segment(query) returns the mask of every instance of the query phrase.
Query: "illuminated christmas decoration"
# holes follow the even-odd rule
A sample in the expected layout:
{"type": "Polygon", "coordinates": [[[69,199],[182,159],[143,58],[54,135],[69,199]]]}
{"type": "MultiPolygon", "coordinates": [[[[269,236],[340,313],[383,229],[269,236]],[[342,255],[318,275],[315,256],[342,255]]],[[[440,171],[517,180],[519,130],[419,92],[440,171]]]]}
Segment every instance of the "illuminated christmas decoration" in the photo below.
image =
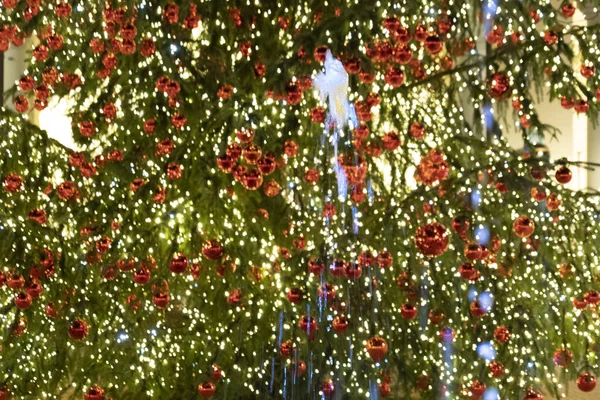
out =
{"type": "Polygon", "coordinates": [[[597,118],[600,98],[598,26],[586,22],[598,12],[587,3],[532,1],[482,2],[417,0],[368,2],[304,1],[269,2],[0,0],[0,51],[24,45],[33,55],[28,69],[8,93],[19,115],[1,109],[0,270],[1,327],[0,399],[174,399],[213,398],[249,399],[374,398],[479,398],[538,399],[561,396],[568,380],[585,392],[594,390],[598,374],[600,226],[597,195],[566,189],[579,163],[548,161],[535,153],[519,154],[489,128],[498,115],[529,133],[552,133],[535,111],[539,90],[573,112],[597,118]],[[25,116],[59,99],[69,99],[76,151],[65,148],[29,123],[25,116]],[[464,98],[475,112],[463,110],[464,98]]]}

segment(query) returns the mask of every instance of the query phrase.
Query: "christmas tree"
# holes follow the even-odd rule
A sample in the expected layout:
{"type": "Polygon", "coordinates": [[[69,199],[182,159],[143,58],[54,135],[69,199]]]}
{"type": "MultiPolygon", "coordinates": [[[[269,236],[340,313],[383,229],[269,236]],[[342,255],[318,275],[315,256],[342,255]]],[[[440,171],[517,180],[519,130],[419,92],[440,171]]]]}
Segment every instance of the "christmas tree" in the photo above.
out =
{"type": "Polygon", "coordinates": [[[555,99],[584,117],[597,118],[600,99],[598,24],[593,23],[597,1],[552,3],[539,0],[492,2],[439,0],[369,1],[317,1],[113,0],[101,1],[0,0],[0,52],[17,45],[31,48],[31,62],[20,80],[7,93],[19,115],[2,109],[0,123],[3,189],[0,194],[0,300],[1,304],[0,399],[356,399],[371,398],[526,399],[559,398],[570,380],[582,391],[593,391],[600,365],[598,196],[565,188],[577,163],[540,156],[529,135],[555,136],[557,132],[538,118],[535,107],[541,98],[555,99]],[[27,121],[26,115],[42,109],[54,98],[70,98],[76,151],[63,147],[27,121]],[[516,152],[502,138],[503,125],[521,128],[527,152],[516,152]]]}

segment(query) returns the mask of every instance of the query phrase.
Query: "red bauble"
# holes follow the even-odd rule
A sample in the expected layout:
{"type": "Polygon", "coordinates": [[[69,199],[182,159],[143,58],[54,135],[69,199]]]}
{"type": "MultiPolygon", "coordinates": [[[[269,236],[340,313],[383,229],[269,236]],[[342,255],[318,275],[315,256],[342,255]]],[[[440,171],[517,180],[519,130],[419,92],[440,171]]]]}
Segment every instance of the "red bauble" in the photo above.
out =
{"type": "Polygon", "coordinates": [[[319,275],[323,272],[325,268],[325,264],[319,259],[313,259],[309,260],[308,265],[309,272],[315,275],[319,275]]]}
{"type": "Polygon", "coordinates": [[[437,325],[441,323],[445,320],[445,314],[441,311],[438,309],[434,309],[429,312],[428,317],[432,324],[437,325]]]}
{"type": "Polygon", "coordinates": [[[575,102],[574,108],[577,113],[586,113],[589,109],[589,105],[588,101],[583,99],[580,99],[575,102]]]}
{"type": "Polygon", "coordinates": [[[71,338],[75,340],[81,340],[85,338],[88,334],[88,326],[86,322],[80,319],[75,319],[71,324],[68,330],[68,333],[71,338]]]}
{"type": "Polygon", "coordinates": [[[181,273],[185,272],[188,266],[188,260],[186,256],[182,254],[176,254],[170,262],[169,264],[169,268],[172,273],[181,273]]]}
{"type": "Polygon", "coordinates": [[[466,217],[460,216],[458,216],[453,218],[452,223],[452,228],[455,232],[461,236],[464,236],[467,232],[470,226],[470,222],[466,217]]]}
{"type": "Polygon", "coordinates": [[[319,297],[320,297],[330,303],[331,302],[333,301],[336,295],[336,291],[334,286],[332,284],[328,283],[324,283],[319,287],[318,292],[319,297]]]}
{"type": "Polygon", "coordinates": [[[300,329],[308,334],[315,332],[318,329],[317,322],[314,317],[313,317],[305,315],[301,317],[300,318],[298,323],[300,328],[300,329]]]}
{"type": "Polygon", "coordinates": [[[568,18],[572,17],[575,13],[576,9],[577,8],[570,3],[564,3],[561,8],[561,12],[564,16],[568,18]]]}
{"type": "Polygon", "coordinates": [[[413,53],[411,49],[406,45],[400,43],[395,46],[392,53],[392,56],[395,62],[399,64],[404,65],[408,64],[413,58],[413,53]]]}
{"type": "Polygon", "coordinates": [[[284,152],[287,157],[295,157],[298,153],[298,146],[296,142],[292,140],[287,140],[284,144],[284,152]]]}
{"type": "Polygon", "coordinates": [[[285,341],[281,344],[280,349],[280,353],[283,357],[287,358],[291,358],[293,355],[295,351],[296,347],[295,343],[290,339],[290,340],[285,341]]]}
{"type": "Polygon", "coordinates": [[[447,229],[441,224],[434,222],[422,226],[417,230],[414,241],[422,254],[428,257],[434,257],[442,255],[448,249],[449,239],[447,229]]]}
{"type": "Polygon", "coordinates": [[[15,297],[14,302],[17,308],[24,310],[30,307],[32,303],[32,297],[26,292],[21,292],[15,297]]]}
{"type": "Polygon", "coordinates": [[[571,365],[572,360],[573,356],[572,352],[568,349],[564,348],[560,348],[555,351],[553,356],[553,360],[555,364],[559,367],[561,367],[565,368],[571,365]]]}
{"type": "Polygon", "coordinates": [[[287,102],[291,105],[296,105],[300,103],[302,99],[303,96],[301,88],[295,83],[291,83],[287,85],[286,90],[286,98],[287,102]]]}
{"type": "Polygon", "coordinates": [[[313,53],[315,60],[322,63],[325,62],[327,52],[328,48],[326,45],[321,45],[316,47],[313,53]]]}
{"type": "Polygon", "coordinates": [[[508,328],[504,326],[499,326],[495,329],[494,334],[494,336],[497,341],[501,343],[505,343],[509,341],[511,336],[511,334],[508,328]]]}
{"type": "Polygon", "coordinates": [[[296,377],[300,377],[303,376],[306,371],[307,365],[306,367],[306,363],[302,360],[297,361],[299,362],[295,362],[291,363],[290,367],[296,377]]]}
{"type": "Polygon", "coordinates": [[[532,235],[535,229],[535,225],[533,221],[527,216],[521,216],[515,220],[513,224],[513,230],[518,237],[522,238],[526,238],[532,235]]]}
{"type": "Polygon", "coordinates": [[[454,330],[450,327],[444,327],[440,330],[439,335],[440,333],[440,339],[445,343],[449,343],[454,341],[456,335],[455,334],[454,330]]]}
{"type": "Polygon", "coordinates": [[[345,272],[345,265],[344,261],[336,259],[335,260],[334,259],[330,265],[329,270],[329,271],[332,275],[337,277],[342,276],[344,276],[345,272]]]}
{"type": "Polygon", "coordinates": [[[393,131],[390,131],[383,136],[382,141],[385,149],[389,151],[393,151],[397,149],[401,144],[401,141],[397,133],[393,131]]]}
{"type": "Polygon", "coordinates": [[[443,43],[439,36],[435,34],[434,35],[430,35],[425,39],[424,44],[425,49],[428,53],[432,55],[436,55],[440,53],[442,51],[443,47],[443,43]]]}
{"type": "Polygon", "coordinates": [[[408,320],[412,320],[413,319],[417,316],[418,312],[417,308],[413,305],[408,303],[402,305],[401,312],[402,317],[408,320]]]}
{"type": "Polygon", "coordinates": [[[202,383],[198,385],[198,395],[204,398],[209,398],[213,396],[216,390],[214,383],[208,381],[202,383]]]}
{"type": "Polygon", "coordinates": [[[402,70],[394,67],[389,67],[386,72],[384,76],[385,82],[391,86],[395,88],[400,86],[404,83],[405,77],[405,76],[402,70]]]}
{"type": "Polygon", "coordinates": [[[554,31],[550,30],[544,32],[544,34],[543,38],[545,42],[548,46],[551,46],[557,43],[559,39],[558,35],[554,31]]]}
{"type": "Polygon", "coordinates": [[[12,173],[11,173],[5,178],[4,183],[4,188],[7,192],[12,193],[18,192],[22,190],[24,181],[22,177],[16,174],[12,173]]]}
{"type": "Polygon", "coordinates": [[[482,258],[483,252],[482,246],[477,243],[470,243],[465,246],[464,251],[464,255],[470,260],[478,260],[482,258]]]}
{"type": "Polygon", "coordinates": [[[386,398],[391,392],[391,388],[389,384],[390,383],[384,382],[380,384],[379,385],[379,393],[381,397],[382,398],[386,398]]]}
{"type": "Polygon", "coordinates": [[[263,157],[262,159],[258,160],[257,165],[258,170],[264,175],[269,175],[275,171],[277,164],[275,157],[272,153],[266,153],[263,157]]]}
{"type": "Polygon", "coordinates": [[[87,391],[84,395],[84,399],[87,400],[104,400],[105,398],[105,394],[104,390],[96,385],[92,385],[87,391]]]}
{"type": "Polygon", "coordinates": [[[367,340],[366,349],[368,353],[374,362],[378,363],[384,358],[388,351],[388,346],[386,340],[379,336],[374,336],[367,340]]]}
{"type": "Polygon", "coordinates": [[[297,304],[302,300],[303,294],[302,290],[299,288],[290,288],[287,293],[287,300],[294,304],[297,304]]]}
{"type": "Polygon", "coordinates": [[[497,378],[501,377],[504,373],[504,366],[498,362],[494,361],[492,361],[489,365],[489,367],[490,373],[492,377],[497,378]]]}
{"type": "Polygon", "coordinates": [[[387,251],[383,251],[378,253],[376,260],[377,264],[382,268],[387,268],[391,266],[392,264],[393,259],[391,254],[387,251]]]}
{"type": "Polygon", "coordinates": [[[156,307],[160,309],[166,308],[170,300],[170,297],[168,293],[164,292],[159,292],[153,295],[153,302],[156,307]]]}
{"type": "Polygon", "coordinates": [[[349,323],[346,317],[339,315],[333,319],[332,323],[332,327],[335,331],[335,332],[339,334],[343,334],[347,332],[347,330],[349,323]]]}
{"type": "Polygon", "coordinates": [[[415,27],[415,32],[414,36],[416,40],[422,42],[427,38],[428,34],[427,28],[420,24],[415,27]]]}
{"type": "Polygon", "coordinates": [[[573,300],[573,304],[575,308],[581,310],[586,309],[588,305],[587,301],[584,300],[583,296],[578,296],[580,297],[575,297],[573,300]]]}
{"type": "Polygon", "coordinates": [[[324,396],[328,398],[332,396],[335,392],[335,384],[330,380],[328,381],[323,382],[322,387],[322,392],[324,396]]]}
{"type": "Polygon", "coordinates": [[[485,384],[477,380],[476,380],[474,381],[473,381],[470,387],[470,390],[472,394],[472,399],[477,399],[481,398],[487,389],[485,384]]]}
{"type": "Polygon", "coordinates": [[[581,66],[580,72],[583,77],[587,79],[588,79],[594,76],[595,74],[596,69],[595,68],[593,65],[589,65],[585,64],[581,66]]]}
{"type": "Polygon", "coordinates": [[[462,278],[466,280],[473,280],[474,276],[476,275],[477,271],[471,263],[463,263],[463,264],[459,266],[459,272],[462,278]]]}
{"type": "Polygon", "coordinates": [[[488,80],[488,90],[491,97],[498,100],[505,98],[510,92],[510,79],[503,73],[493,73],[488,80]]]}
{"type": "Polygon", "coordinates": [[[478,301],[474,301],[470,303],[470,313],[475,317],[479,318],[483,317],[486,313],[486,311],[481,305],[478,301]]]}
{"type": "Polygon", "coordinates": [[[320,173],[315,169],[310,168],[312,169],[307,169],[304,174],[304,180],[309,183],[313,184],[317,183],[320,173]]]}
{"type": "Polygon", "coordinates": [[[350,57],[344,61],[343,64],[346,71],[350,74],[355,74],[359,73],[361,68],[360,59],[356,57],[350,57]]]}
{"type": "Polygon", "coordinates": [[[561,166],[556,172],[555,176],[557,181],[562,184],[566,184],[570,182],[572,178],[572,174],[571,170],[567,167],[565,166],[561,166]]]}
{"type": "Polygon", "coordinates": [[[584,392],[589,392],[593,390],[596,386],[596,379],[592,374],[586,372],[582,373],[581,373],[577,379],[577,385],[580,390],[584,392]]]}
{"type": "Polygon", "coordinates": [[[262,151],[261,147],[253,143],[249,143],[243,151],[243,155],[246,162],[251,165],[256,165],[258,161],[262,156],[262,151]]]}
{"type": "Polygon", "coordinates": [[[540,393],[532,389],[529,389],[526,393],[524,397],[524,400],[543,400],[543,395],[540,393]]]}
{"type": "Polygon", "coordinates": [[[259,170],[255,169],[244,172],[241,176],[241,180],[242,184],[246,189],[251,190],[256,190],[262,186],[263,181],[263,177],[259,170]]]}
{"type": "Polygon", "coordinates": [[[26,290],[28,295],[30,295],[32,299],[36,299],[40,297],[43,291],[43,287],[40,282],[36,279],[33,279],[28,285],[26,290]]]}
{"type": "Polygon", "coordinates": [[[217,240],[211,239],[204,243],[202,247],[202,252],[205,257],[210,260],[216,260],[222,257],[224,253],[223,245],[222,247],[217,240]]]}
{"type": "Polygon", "coordinates": [[[133,277],[134,282],[139,285],[143,285],[147,284],[150,280],[151,274],[150,276],[150,271],[145,267],[141,267],[136,271],[134,272],[133,277]]]}
{"type": "Polygon", "coordinates": [[[14,103],[15,109],[20,113],[26,113],[29,109],[30,105],[28,100],[27,100],[26,96],[21,95],[15,98],[14,103]]]}
{"type": "Polygon", "coordinates": [[[589,290],[584,296],[585,301],[589,304],[596,304],[600,302],[600,294],[598,291],[594,290],[589,290]]]}

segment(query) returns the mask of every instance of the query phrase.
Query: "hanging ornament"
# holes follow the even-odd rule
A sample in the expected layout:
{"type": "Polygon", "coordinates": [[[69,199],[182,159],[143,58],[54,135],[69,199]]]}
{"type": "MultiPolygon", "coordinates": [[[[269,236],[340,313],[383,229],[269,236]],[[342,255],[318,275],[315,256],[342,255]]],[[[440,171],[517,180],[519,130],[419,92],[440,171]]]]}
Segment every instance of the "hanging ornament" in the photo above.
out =
{"type": "Polygon", "coordinates": [[[392,54],[393,60],[399,64],[404,65],[409,64],[413,57],[413,53],[409,46],[402,43],[398,43],[393,49],[392,54]]]}
{"type": "Polygon", "coordinates": [[[329,398],[334,395],[335,391],[335,385],[332,380],[328,380],[324,382],[323,381],[321,390],[323,394],[326,398],[329,398]]]}
{"type": "Polygon", "coordinates": [[[467,244],[464,249],[464,255],[470,260],[478,260],[482,259],[483,253],[483,251],[482,246],[477,243],[473,242],[468,244],[467,244]]]}
{"type": "Polygon", "coordinates": [[[84,395],[84,399],[87,400],[104,400],[105,398],[105,393],[103,389],[96,385],[90,386],[84,395]]]}
{"type": "Polygon", "coordinates": [[[439,36],[436,34],[431,34],[425,39],[424,44],[425,50],[431,55],[436,55],[440,53],[443,49],[443,43],[439,36]]]}
{"type": "Polygon", "coordinates": [[[216,388],[214,384],[214,383],[207,381],[198,385],[198,395],[204,398],[211,398],[214,394],[216,392],[216,388]]]}
{"type": "Polygon", "coordinates": [[[553,359],[554,363],[559,367],[565,368],[570,366],[573,358],[573,356],[572,352],[568,349],[563,347],[563,348],[558,349],[554,352],[553,359]]]}
{"type": "Polygon", "coordinates": [[[393,131],[390,131],[383,136],[382,141],[385,149],[389,151],[393,151],[397,149],[401,144],[401,141],[397,133],[393,131]]]}
{"type": "Polygon", "coordinates": [[[169,263],[169,270],[173,273],[181,273],[185,272],[188,266],[188,260],[186,256],[180,253],[177,253],[169,263]]]}
{"type": "Polygon", "coordinates": [[[299,320],[299,325],[300,329],[309,334],[316,331],[318,328],[317,322],[314,317],[303,315],[299,320]]]}
{"type": "Polygon", "coordinates": [[[345,334],[347,331],[349,323],[346,317],[345,317],[341,315],[337,315],[333,320],[332,323],[332,327],[336,333],[341,334],[345,334]]]}
{"type": "Polygon", "coordinates": [[[436,186],[442,181],[446,180],[450,171],[449,166],[444,153],[436,149],[431,149],[429,153],[421,158],[416,170],[415,175],[416,180],[428,186],[436,186]]]}
{"type": "Polygon", "coordinates": [[[392,260],[393,262],[392,256],[389,252],[385,251],[382,251],[378,253],[376,260],[378,265],[382,268],[389,268],[392,264],[392,260]]]}
{"type": "Polygon", "coordinates": [[[475,380],[471,383],[470,390],[472,394],[472,399],[480,399],[483,395],[487,389],[485,384],[484,384],[478,380],[475,380]]]}
{"type": "Polygon", "coordinates": [[[566,3],[561,6],[561,12],[566,18],[570,18],[571,17],[575,14],[576,9],[575,5],[574,7],[571,3],[566,3]]]}
{"type": "Polygon", "coordinates": [[[405,77],[404,73],[401,69],[394,67],[390,66],[387,70],[384,75],[385,82],[394,88],[401,86],[405,82],[405,77]]]}
{"type": "Polygon", "coordinates": [[[214,239],[206,241],[202,246],[202,253],[207,259],[212,260],[216,260],[222,257],[224,253],[224,249],[222,245],[220,245],[218,241],[214,239]]]}
{"type": "Polygon", "coordinates": [[[562,184],[566,184],[570,182],[572,178],[572,173],[569,168],[565,166],[561,166],[556,172],[555,176],[557,181],[562,184]]]}
{"type": "Polygon", "coordinates": [[[15,297],[14,302],[17,308],[21,310],[24,310],[30,307],[32,303],[32,297],[26,292],[21,292],[15,297]]]}
{"type": "Polygon", "coordinates": [[[491,75],[488,81],[488,91],[491,97],[497,100],[500,100],[505,98],[509,95],[511,86],[509,77],[502,73],[498,72],[491,75]]]}
{"type": "Polygon", "coordinates": [[[505,343],[509,341],[511,336],[511,334],[508,328],[504,326],[500,326],[496,328],[494,332],[494,336],[497,341],[501,343],[505,343]]]}
{"type": "Polygon", "coordinates": [[[589,304],[592,305],[596,304],[600,302],[600,292],[599,292],[595,290],[589,290],[584,296],[585,301],[589,304]]]}
{"type": "Polygon", "coordinates": [[[290,367],[296,377],[300,377],[303,376],[306,371],[307,367],[305,362],[302,360],[298,360],[298,362],[291,362],[290,367]]]}
{"type": "Polygon", "coordinates": [[[526,393],[524,397],[524,400],[543,400],[543,395],[539,392],[536,391],[532,389],[529,389],[526,393]]]}
{"type": "Polygon", "coordinates": [[[325,265],[320,259],[314,258],[310,260],[309,259],[308,266],[309,272],[315,275],[319,275],[323,272],[325,268],[325,265]]]}
{"type": "Polygon", "coordinates": [[[454,331],[451,327],[444,327],[439,331],[440,339],[445,343],[450,343],[454,341],[456,335],[454,331]]]}
{"type": "Polygon", "coordinates": [[[88,326],[86,322],[81,319],[75,319],[71,324],[68,330],[68,333],[71,338],[75,340],[81,340],[88,336],[88,326]]]}
{"type": "Polygon", "coordinates": [[[436,257],[442,255],[447,250],[449,243],[449,236],[446,228],[442,225],[436,222],[421,226],[416,232],[414,241],[422,254],[428,257],[436,257]]]}
{"type": "Polygon", "coordinates": [[[513,230],[518,237],[522,238],[527,238],[531,236],[534,232],[535,226],[534,222],[527,216],[521,216],[515,220],[513,224],[513,230]]]}
{"type": "Polygon", "coordinates": [[[321,285],[318,290],[318,296],[330,303],[335,299],[336,293],[335,287],[331,284],[327,282],[321,285]]]}
{"type": "Polygon", "coordinates": [[[147,267],[141,267],[133,273],[133,280],[136,284],[140,285],[144,285],[148,283],[150,280],[150,276],[151,278],[150,272],[147,267]]]}
{"type": "Polygon", "coordinates": [[[287,300],[294,304],[297,304],[302,300],[303,294],[302,290],[299,288],[290,288],[287,293],[287,300]]]}
{"type": "Polygon", "coordinates": [[[160,309],[162,309],[166,308],[170,300],[170,297],[168,293],[159,291],[159,292],[155,293],[153,297],[153,302],[156,307],[160,309]]]}
{"type": "Polygon", "coordinates": [[[586,372],[582,372],[577,379],[577,385],[580,390],[584,392],[591,392],[596,386],[596,378],[591,374],[586,372]]]}
{"type": "Polygon", "coordinates": [[[417,377],[416,382],[415,382],[418,389],[422,391],[429,390],[431,383],[431,379],[428,375],[422,374],[417,377]]]}
{"type": "Polygon", "coordinates": [[[589,110],[589,106],[588,101],[583,99],[580,99],[575,102],[574,108],[577,113],[585,113],[589,110]]]}
{"type": "Polygon", "coordinates": [[[334,277],[344,276],[345,272],[345,264],[343,260],[341,260],[335,259],[335,261],[334,259],[330,265],[329,270],[329,271],[334,277]]]}
{"type": "Polygon", "coordinates": [[[378,336],[374,336],[367,340],[366,349],[368,353],[374,362],[379,363],[385,356],[387,354],[388,348],[387,342],[382,337],[378,336]]]}
{"type": "Polygon", "coordinates": [[[432,324],[437,325],[441,324],[445,319],[445,315],[441,310],[437,309],[434,309],[429,312],[428,317],[432,324]]]}
{"type": "Polygon", "coordinates": [[[415,318],[417,316],[418,312],[417,308],[413,305],[409,303],[407,303],[402,305],[401,310],[401,314],[403,318],[407,320],[411,320],[415,318]]]}
{"type": "Polygon", "coordinates": [[[498,362],[494,361],[493,361],[489,364],[489,368],[491,376],[495,378],[501,378],[504,373],[504,366],[498,362]]]}
{"type": "Polygon", "coordinates": [[[280,353],[283,357],[287,358],[291,358],[295,352],[296,346],[294,342],[290,339],[289,340],[282,342],[281,346],[280,347],[280,353]]]}
{"type": "Polygon", "coordinates": [[[383,382],[379,384],[379,393],[382,398],[384,398],[388,397],[391,392],[391,388],[389,383],[385,382],[383,382]]]}

